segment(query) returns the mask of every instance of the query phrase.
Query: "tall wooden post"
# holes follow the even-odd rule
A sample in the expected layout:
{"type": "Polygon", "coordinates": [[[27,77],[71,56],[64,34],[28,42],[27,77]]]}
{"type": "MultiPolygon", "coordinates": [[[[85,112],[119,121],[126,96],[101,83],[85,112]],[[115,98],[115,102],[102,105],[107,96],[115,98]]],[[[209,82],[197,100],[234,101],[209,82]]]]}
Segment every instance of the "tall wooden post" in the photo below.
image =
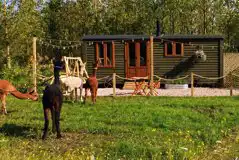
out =
{"type": "Polygon", "coordinates": [[[33,37],[33,45],[32,43],[33,47],[33,77],[34,91],[37,92],[37,77],[36,62],[37,62],[36,55],[36,42],[37,38],[35,37],[33,37]]]}
{"type": "Polygon", "coordinates": [[[11,68],[11,62],[10,53],[10,49],[8,35],[7,20],[7,13],[6,0],[4,0],[4,20],[5,34],[6,45],[6,49],[7,63],[7,67],[10,68],[11,68]]]}
{"type": "Polygon", "coordinates": [[[153,48],[153,36],[150,36],[150,94],[153,95],[153,90],[154,76],[154,64],[153,61],[154,63],[153,48]]]}
{"type": "Polygon", "coordinates": [[[116,95],[116,73],[113,73],[113,97],[117,96],[116,95]]]}
{"type": "Polygon", "coordinates": [[[77,75],[77,77],[80,77],[79,65],[78,61],[79,60],[75,61],[76,65],[77,75]]]}
{"type": "Polygon", "coordinates": [[[191,95],[193,98],[194,94],[194,74],[195,73],[191,72],[191,95]]]}
{"type": "Polygon", "coordinates": [[[233,76],[231,71],[229,75],[230,77],[229,76],[230,80],[231,83],[230,84],[230,96],[233,96],[233,86],[234,82],[233,81],[233,76]]]}

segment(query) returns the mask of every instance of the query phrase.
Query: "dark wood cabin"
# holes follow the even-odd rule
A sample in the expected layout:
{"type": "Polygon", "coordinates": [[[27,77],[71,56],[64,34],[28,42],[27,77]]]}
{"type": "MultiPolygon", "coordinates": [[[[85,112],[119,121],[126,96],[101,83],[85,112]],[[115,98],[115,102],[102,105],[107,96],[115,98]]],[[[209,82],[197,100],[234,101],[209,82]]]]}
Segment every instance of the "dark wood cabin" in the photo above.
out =
{"type": "MultiPolygon", "coordinates": [[[[223,75],[223,37],[219,36],[179,35],[161,35],[163,36],[154,37],[153,42],[154,50],[153,48],[154,58],[154,75],[167,78],[175,78],[190,75],[191,72],[207,77],[219,77],[223,75]],[[199,59],[202,58],[195,55],[198,50],[204,51],[204,59],[199,59]]],[[[84,47],[82,54],[83,60],[87,62],[87,70],[90,75],[92,71],[92,63],[97,59],[99,59],[101,63],[97,75],[98,78],[112,75],[113,72],[122,77],[128,78],[133,77],[142,77],[150,75],[150,37],[143,35],[89,35],[83,37],[84,47]]],[[[219,80],[196,79],[196,84],[214,84],[219,85],[223,82],[219,80]]],[[[117,78],[117,84],[125,82],[125,81],[117,78]]],[[[103,84],[103,81],[99,82],[103,84]]]]}

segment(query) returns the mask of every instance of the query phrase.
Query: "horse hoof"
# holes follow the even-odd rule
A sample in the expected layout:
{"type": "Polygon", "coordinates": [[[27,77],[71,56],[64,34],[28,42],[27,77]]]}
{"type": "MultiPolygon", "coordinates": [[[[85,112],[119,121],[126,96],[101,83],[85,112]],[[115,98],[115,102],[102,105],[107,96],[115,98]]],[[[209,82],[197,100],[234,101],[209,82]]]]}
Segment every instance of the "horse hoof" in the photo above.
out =
{"type": "Polygon", "coordinates": [[[43,132],[42,139],[43,140],[45,140],[47,138],[48,132],[43,132]]]}
{"type": "Polygon", "coordinates": [[[45,139],[46,141],[46,136],[44,134],[42,137],[43,142],[45,139]]]}
{"type": "Polygon", "coordinates": [[[3,115],[7,115],[7,112],[2,112],[3,115]]]}
{"type": "Polygon", "coordinates": [[[61,139],[62,137],[62,135],[61,134],[57,134],[57,139],[61,139]]]}

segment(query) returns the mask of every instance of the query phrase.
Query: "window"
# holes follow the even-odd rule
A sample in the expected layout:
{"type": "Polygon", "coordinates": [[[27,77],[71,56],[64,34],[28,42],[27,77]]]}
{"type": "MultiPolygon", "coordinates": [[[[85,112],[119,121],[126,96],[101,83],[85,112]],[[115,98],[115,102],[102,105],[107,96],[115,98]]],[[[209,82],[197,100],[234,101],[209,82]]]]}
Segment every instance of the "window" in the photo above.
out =
{"type": "Polygon", "coordinates": [[[146,66],[147,56],[146,57],[147,53],[147,44],[145,42],[141,42],[140,45],[140,66],[146,66]]]}
{"type": "Polygon", "coordinates": [[[115,47],[114,42],[105,42],[101,43],[96,43],[96,59],[98,59],[100,63],[99,66],[100,67],[115,67],[115,47]]]}
{"type": "Polygon", "coordinates": [[[129,43],[129,59],[130,57],[129,65],[132,66],[136,66],[136,54],[135,43],[129,43]]]}
{"type": "Polygon", "coordinates": [[[183,56],[184,54],[184,47],[183,43],[171,42],[167,42],[165,43],[164,44],[164,52],[165,56],[183,56]]]}

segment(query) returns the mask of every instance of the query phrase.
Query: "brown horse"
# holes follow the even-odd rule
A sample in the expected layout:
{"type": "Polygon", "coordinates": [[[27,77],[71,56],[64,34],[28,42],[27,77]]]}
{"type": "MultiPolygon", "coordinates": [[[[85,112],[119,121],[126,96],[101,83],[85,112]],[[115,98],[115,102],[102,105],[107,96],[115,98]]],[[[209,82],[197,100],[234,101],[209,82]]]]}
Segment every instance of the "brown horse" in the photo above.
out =
{"type": "Polygon", "coordinates": [[[96,72],[98,68],[99,60],[97,60],[93,65],[93,72],[91,76],[86,80],[85,89],[85,95],[84,104],[86,101],[88,89],[90,89],[91,93],[91,96],[93,104],[95,104],[97,95],[98,85],[98,81],[96,77],[96,72]]]}
{"type": "Polygon", "coordinates": [[[26,93],[22,93],[17,90],[9,81],[5,80],[0,80],[0,99],[2,103],[2,112],[3,114],[7,114],[6,105],[6,98],[8,94],[9,93],[13,95],[15,97],[19,99],[30,99],[34,101],[38,100],[38,95],[34,90],[30,90],[30,91],[26,93]]]}

